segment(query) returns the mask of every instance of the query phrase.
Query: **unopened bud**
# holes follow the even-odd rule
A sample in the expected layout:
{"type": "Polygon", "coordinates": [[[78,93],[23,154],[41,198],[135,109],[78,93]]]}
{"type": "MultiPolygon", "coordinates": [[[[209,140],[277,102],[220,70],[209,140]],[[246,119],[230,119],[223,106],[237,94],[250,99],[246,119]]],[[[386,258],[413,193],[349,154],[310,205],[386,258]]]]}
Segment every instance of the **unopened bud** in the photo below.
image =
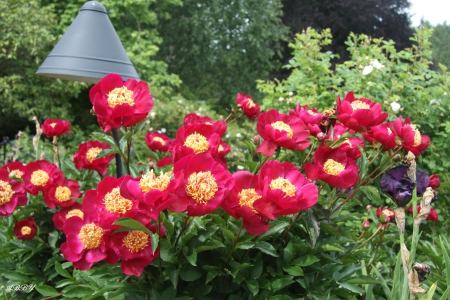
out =
{"type": "Polygon", "coordinates": [[[326,134],[322,132],[319,132],[316,137],[318,140],[319,141],[324,141],[326,137],[326,134]]]}
{"type": "Polygon", "coordinates": [[[366,210],[370,210],[374,207],[373,206],[369,204],[369,205],[366,206],[366,210]]]}
{"type": "Polygon", "coordinates": [[[257,144],[259,143],[260,135],[256,135],[253,140],[254,144],[258,145],[257,144]]]}
{"type": "Polygon", "coordinates": [[[368,228],[370,226],[370,222],[367,220],[363,222],[363,228],[368,228]]]}

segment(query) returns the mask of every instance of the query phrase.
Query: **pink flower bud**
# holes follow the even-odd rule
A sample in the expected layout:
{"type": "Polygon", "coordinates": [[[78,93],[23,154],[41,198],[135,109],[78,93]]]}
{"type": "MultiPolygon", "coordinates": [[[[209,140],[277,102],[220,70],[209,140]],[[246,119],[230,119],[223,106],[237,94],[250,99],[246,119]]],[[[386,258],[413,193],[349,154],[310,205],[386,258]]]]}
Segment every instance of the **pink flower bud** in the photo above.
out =
{"type": "Polygon", "coordinates": [[[429,177],[429,187],[433,188],[434,189],[439,188],[440,184],[440,180],[436,174],[434,174],[429,177]]]}
{"type": "Polygon", "coordinates": [[[370,226],[370,222],[367,220],[363,222],[363,228],[368,228],[370,226]]]}

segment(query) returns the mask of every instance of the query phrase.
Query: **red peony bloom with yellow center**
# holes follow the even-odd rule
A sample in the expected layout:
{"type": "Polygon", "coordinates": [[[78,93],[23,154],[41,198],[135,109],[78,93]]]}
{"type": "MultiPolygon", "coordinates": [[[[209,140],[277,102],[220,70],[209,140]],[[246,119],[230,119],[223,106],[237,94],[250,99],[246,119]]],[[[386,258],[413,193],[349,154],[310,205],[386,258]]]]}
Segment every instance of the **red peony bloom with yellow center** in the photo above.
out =
{"type": "Polygon", "coordinates": [[[150,93],[149,88],[147,83],[142,81],[138,81],[134,79],[127,79],[125,82],[119,74],[108,74],[101,81],[91,88],[89,95],[94,111],[97,116],[98,122],[105,132],[109,132],[112,128],[129,127],[145,119],[153,106],[153,99],[150,93]]]}
{"type": "Polygon", "coordinates": [[[150,149],[154,151],[167,152],[171,143],[171,139],[169,137],[162,133],[156,132],[149,132],[146,134],[145,141],[146,143],[149,148],[150,149]]]}
{"type": "Polygon", "coordinates": [[[150,219],[156,220],[159,216],[161,211],[168,208],[170,211],[179,212],[185,211],[189,202],[186,200],[175,203],[175,198],[168,199],[169,194],[175,191],[181,183],[181,174],[178,174],[178,178],[175,178],[171,172],[163,173],[162,171],[158,176],[152,170],[135,179],[128,176],[124,179],[121,185],[120,190],[121,195],[127,199],[131,199],[138,202],[140,214],[144,214],[150,219]]]}
{"type": "Polygon", "coordinates": [[[254,102],[250,96],[243,93],[242,94],[238,93],[236,97],[236,101],[239,107],[241,107],[241,108],[243,112],[250,120],[254,120],[255,119],[259,116],[260,112],[260,107],[258,103],[254,102]]]}
{"type": "Polygon", "coordinates": [[[41,191],[47,191],[53,183],[56,180],[60,177],[64,177],[62,173],[55,164],[51,164],[51,163],[45,160],[40,160],[29,163],[27,166],[26,164],[25,172],[22,178],[24,180],[25,188],[29,193],[33,195],[37,195],[41,191]]]}
{"type": "Polygon", "coordinates": [[[275,160],[266,162],[261,168],[258,178],[258,190],[262,191],[262,198],[256,200],[253,204],[254,208],[263,215],[272,220],[279,216],[293,214],[297,213],[302,210],[306,210],[316,204],[318,199],[318,190],[316,186],[303,176],[294,164],[287,162],[282,163],[279,161],[275,160]]]}
{"type": "Polygon", "coordinates": [[[411,123],[410,118],[406,118],[404,122],[402,120],[402,116],[400,116],[395,120],[388,123],[389,129],[394,133],[397,138],[397,143],[401,145],[406,151],[410,151],[416,156],[420,156],[422,151],[428,148],[430,141],[429,137],[421,134],[419,128],[415,125],[411,123]]]}
{"type": "Polygon", "coordinates": [[[120,218],[126,217],[133,218],[138,214],[139,210],[137,201],[132,198],[127,198],[122,195],[120,191],[120,187],[125,180],[132,177],[129,175],[125,175],[118,179],[111,176],[106,176],[98,185],[96,190],[90,190],[86,191],[84,200],[83,201],[83,209],[84,213],[95,220],[103,228],[111,229],[119,227],[111,224],[120,218]]]}
{"type": "Polygon", "coordinates": [[[72,217],[78,217],[82,219],[83,221],[84,217],[84,213],[82,210],[82,205],[76,202],[71,206],[65,207],[60,209],[59,211],[55,212],[52,218],[55,228],[59,230],[62,230],[66,220],[72,217]]]}
{"type": "Polygon", "coordinates": [[[382,112],[381,104],[373,102],[369,99],[365,98],[355,98],[354,94],[351,90],[345,96],[341,102],[340,96],[338,96],[337,103],[337,118],[341,121],[343,125],[358,132],[364,132],[370,127],[379,125],[387,119],[388,114],[382,112]]]}
{"type": "Polygon", "coordinates": [[[350,188],[354,186],[358,180],[359,172],[358,166],[354,160],[350,158],[344,150],[338,148],[334,149],[326,147],[318,147],[314,155],[314,164],[310,163],[306,163],[304,166],[307,177],[312,180],[321,180],[335,187],[342,188],[350,188]]]}
{"type": "Polygon", "coordinates": [[[248,171],[240,171],[233,174],[233,177],[236,183],[222,203],[222,207],[225,211],[236,219],[243,218],[243,226],[251,235],[259,235],[267,231],[269,227],[266,216],[259,213],[254,207],[254,202],[262,197],[262,192],[258,190],[258,176],[248,171]]]}
{"type": "Polygon", "coordinates": [[[58,206],[63,207],[73,206],[76,202],[73,198],[81,198],[80,187],[78,181],[70,179],[66,179],[61,177],[56,180],[52,184],[47,191],[44,192],[44,201],[49,208],[54,208],[58,206]]]}
{"type": "Polygon", "coordinates": [[[397,137],[395,133],[390,129],[388,122],[380,125],[371,127],[369,130],[363,133],[363,137],[370,143],[375,143],[377,142],[383,145],[383,150],[386,151],[393,149],[398,146],[397,141],[397,137]]]}
{"type": "Polygon", "coordinates": [[[46,119],[42,125],[42,130],[45,135],[49,137],[59,136],[63,134],[69,134],[73,132],[70,129],[71,124],[65,120],[53,119],[46,119]]]}
{"type": "Polygon", "coordinates": [[[317,137],[318,134],[323,132],[321,127],[320,126],[323,118],[323,114],[318,112],[318,110],[314,108],[310,108],[306,105],[302,107],[298,103],[295,109],[296,110],[291,110],[289,111],[289,115],[298,117],[299,118],[307,125],[309,131],[312,136],[317,137]]]}
{"type": "Polygon", "coordinates": [[[7,216],[11,215],[17,206],[22,206],[26,205],[27,201],[27,197],[26,192],[23,185],[20,181],[16,180],[10,179],[8,171],[3,168],[0,171],[0,216],[7,216]]]}
{"type": "MultiPolygon", "coordinates": [[[[111,236],[111,246],[118,257],[122,260],[121,264],[121,268],[124,274],[129,275],[140,276],[146,266],[150,265],[159,254],[159,249],[157,249],[153,255],[152,248],[151,237],[145,231],[134,230],[136,231],[129,231],[116,233],[111,236]]],[[[153,233],[157,233],[157,226],[148,224],[144,226],[153,233]]],[[[161,238],[165,233],[165,228],[160,226],[159,235],[161,238]]]]}
{"type": "Polygon", "coordinates": [[[222,136],[226,133],[227,127],[226,121],[224,120],[213,121],[210,117],[206,116],[200,116],[194,113],[190,113],[192,114],[188,114],[184,117],[183,124],[184,125],[194,125],[205,124],[211,126],[214,132],[222,136]]]}
{"type": "Polygon", "coordinates": [[[83,169],[92,170],[96,171],[102,175],[106,175],[108,165],[114,158],[114,154],[109,155],[97,158],[98,154],[103,150],[112,148],[106,143],[101,142],[93,140],[95,141],[90,141],[80,144],[78,150],[73,156],[75,167],[79,170],[83,169]]]}
{"type": "Polygon", "coordinates": [[[29,240],[33,238],[36,235],[37,231],[37,227],[34,219],[32,218],[26,218],[28,219],[23,219],[16,223],[15,223],[13,231],[16,237],[21,240],[29,240]]]}
{"type": "Polygon", "coordinates": [[[0,169],[4,169],[8,171],[9,173],[10,178],[15,178],[19,179],[22,178],[22,177],[25,172],[25,166],[22,162],[18,161],[14,161],[14,162],[9,163],[0,168],[0,169]]]}
{"type": "Polygon", "coordinates": [[[277,148],[280,146],[287,149],[296,150],[303,150],[309,147],[310,141],[308,138],[310,133],[303,121],[297,117],[278,113],[276,110],[273,109],[263,113],[258,117],[257,130],[263,141],[256,151],[264,154],[266,156],[272,156],[277,148]]]}
{"type": "Polygon", "coordinates": [[[66,242],[62,243],[60,248],[65,259],[73,263],[73,267],[77,269],[84,270],[90,269],[94,263],[103,260],[105,260],[111,263],[116,263],[118,259],[117,255],[108,246],[111,232],[105,228],[104,228],[85,215],[83,220],[79,217],[71,217],[66,220],[63,227],[63,231],[66,237],[66,242]]]}
{"type": "Polygon", "coordinates": [[[223,156],[219,151],[219,147],[222,141],[219,134],[215,132],[213,126],[206,124],[197,124],[195,125],[185,125],[179,128],[176,135],[176,139],[172,143],[169,150],[172,154],[173,163],[176,163],[180,159],[188,155],[195,154],[207,153],[220,162],[223,156]]]}
{"type": "Polygon", "coordinates": [[[189,155],[184,157],[175,163],[173,172],[176,177],[182,174],[183,178],[179,189],[171,196],[176,198],[174,202],[180,202],[189,201],[186,209],[189,216],[199,216],[207,214],[218,208],[227,194],[234,184],[234,180],[230,173],[218,162],[210,155],[204,153],[194,155],[189,155]]]}

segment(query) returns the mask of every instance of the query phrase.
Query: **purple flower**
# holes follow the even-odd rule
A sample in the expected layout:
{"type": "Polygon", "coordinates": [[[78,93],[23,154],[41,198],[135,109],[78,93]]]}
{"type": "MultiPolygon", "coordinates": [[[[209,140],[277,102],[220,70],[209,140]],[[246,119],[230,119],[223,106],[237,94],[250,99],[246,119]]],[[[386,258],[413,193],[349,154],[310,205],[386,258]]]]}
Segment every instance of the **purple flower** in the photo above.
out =
{"type": "MultiPolygon", "coordinates": [[[[382,176],[380,183],[381,185],[381,190],[387,195],[400,207],[405,207],[409,203],[412,198],[412,191],[416,185],[412,181],[407,175],[408,167],[400,165],[390,170],[382,176]]],[[[418,169],[416,171],[417,195],[422,195],[429,183],[429,176],[424,172],[418,169]]]]}

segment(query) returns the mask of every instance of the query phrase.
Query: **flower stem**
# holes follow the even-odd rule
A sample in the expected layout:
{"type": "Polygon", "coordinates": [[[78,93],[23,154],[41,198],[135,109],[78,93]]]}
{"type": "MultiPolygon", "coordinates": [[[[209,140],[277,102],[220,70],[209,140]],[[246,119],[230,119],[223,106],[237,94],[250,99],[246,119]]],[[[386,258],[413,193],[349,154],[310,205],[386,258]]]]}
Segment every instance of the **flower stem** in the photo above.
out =
{"type": "Polygon", "coordinates": [[[178,236],[175,241],[174,246],[176,246],[183,232],[186,230],[193,218],[191,217],[187,217],[185,220],[185,222],[182,229],[181,230],[178,236]]]}
{"type": "Polygon", "coordinates": [[[239,238],[243,227],[243,223],[244,223],[242,219],[241,225],[239,229],[235,239],[234,240],[231,250],[228,256],[227,263],[226,265],[228,266],[232,255],[236,246],[237,242],[239,238]]]}
{"type": "Polygon", "coordinates": [[[357,250],[362,247],[366,244],[378,234],[378,233],[382,228],[383,227],[379,227],[370,237],[358,246],[352,250],[341,259],[343,259],[347,258],[349,255],[353,253],[357,250]]]}

